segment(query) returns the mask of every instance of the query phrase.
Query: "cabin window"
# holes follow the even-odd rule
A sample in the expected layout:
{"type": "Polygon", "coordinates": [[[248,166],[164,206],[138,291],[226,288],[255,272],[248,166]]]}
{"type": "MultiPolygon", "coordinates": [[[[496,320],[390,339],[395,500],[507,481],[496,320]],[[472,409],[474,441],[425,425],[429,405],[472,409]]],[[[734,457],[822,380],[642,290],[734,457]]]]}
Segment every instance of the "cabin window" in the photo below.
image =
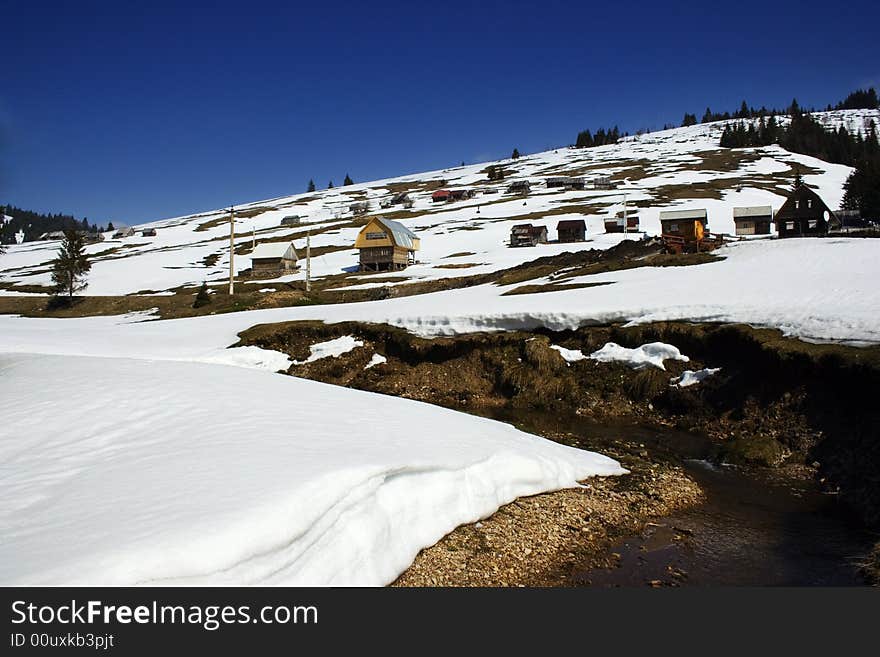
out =
{"type": "Polygon", "coordinates": [[[369,232],[365,235],[367,240],[376,240],[385,239],[386,236],[384,232],[369,232]]]}
{"type": "Polygon", "coordinates": [[[808,224],[808,228],[811,229],[816,229],[818,225],[818,224],[817,220],[809,220],[808,224]]]}
{"type": "Polygon", "coordinates": [[[812,208],[812,199],[808,199],[807,202],[807,206],[808,208],[812,208]]]}
{"type": "Polygon", "coordinates": [[[794,222],[792,221],[788,221],[790,222],[785,222],[785,229],[788,230],[794,230],[794,222]]]}
{"type": "Polygon", "coordinates": [[[678,232],[679,228],[677,223],[673,223],[669,224],[668,229],[671,232],[678,232]]]}
{"type": "Polygon", "coordinates": [[[795,200],[795,209],[799,209],[799,201],[797,200],[795,200]]]}

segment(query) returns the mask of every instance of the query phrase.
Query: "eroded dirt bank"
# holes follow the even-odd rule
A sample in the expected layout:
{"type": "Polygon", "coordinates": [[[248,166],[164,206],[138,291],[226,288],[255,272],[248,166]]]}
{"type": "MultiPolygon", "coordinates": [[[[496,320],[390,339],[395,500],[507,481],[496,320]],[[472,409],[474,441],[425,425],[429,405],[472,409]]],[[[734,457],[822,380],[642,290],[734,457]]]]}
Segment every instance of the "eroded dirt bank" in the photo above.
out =
{"type": "Polygon", "coordinates": [[[616,456],[634,474],[623,478],[589,482],[591,488],[520,500],[477,526],[462,527],[422,554],[400,580],[400,584],[574,584],[585,571],[615,560],[614,543],[627,535],[645,531],[653,520],[705,502],[705,493],[688,466],[689,460],[732,464],[745,471],[760,469],[802,482],[843,502],[867,528],[880,528],[880,447],[877,399],[880,394],[880,349],[814,345],[781,337],[778,332],[741,326],[662,323],[637,327],[592,327],[557,333],[547,331],[476,334],[427,340],[386,325],[296,323],[255,327],[242,334],[242,343],[282,351],[304,361],[312,344],[343,335],[355,335],[365,345],[341,356],[292,367],[290,373],[331,383],[411,398],[506,421],[561,442],[616,456]],[[567,363],[551,344],[589,354],[610,341],[633,348],[655,340],[673,344],[691,359],[687,363],[667,359],[665,367],[634,370],[622,363],[602,363],[589,359],[567,363]],[[684,369],[721,368],[716,375],[685,389],[669,385],[684,369]],[[379,366],[365,367],[377,352],[388,360],[379,366]]]}

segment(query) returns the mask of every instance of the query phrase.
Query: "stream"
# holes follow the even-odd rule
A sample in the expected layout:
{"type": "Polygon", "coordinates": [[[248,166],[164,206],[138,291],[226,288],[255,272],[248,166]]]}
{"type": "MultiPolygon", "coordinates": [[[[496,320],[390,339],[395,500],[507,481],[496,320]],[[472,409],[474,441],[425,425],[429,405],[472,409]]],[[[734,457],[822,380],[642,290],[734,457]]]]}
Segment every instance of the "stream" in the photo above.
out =
{"type": "Polygon", "coordinates": [[[710,461],[714,448],[708,437],[689,432],[636,425],[609,425],[530,413],[528,417],[496,417],[536,432],[542,427],[574,436],[579,446],[600,451],[610,445],[649,454],[649,458],[671,459],[681,464],[706,493],[706,503],[650,522],[641,533],[619,540],[609,551],[616,561],[613,568],[596,568],[574,574],[574,585],[601,587],[638,586],[858,586],[866,584],[858,565],[870,549],[873,539],[848,514],[835,495],[821,492],[812,481],[789,477],[776,469],[717,466],[710,461]]]}

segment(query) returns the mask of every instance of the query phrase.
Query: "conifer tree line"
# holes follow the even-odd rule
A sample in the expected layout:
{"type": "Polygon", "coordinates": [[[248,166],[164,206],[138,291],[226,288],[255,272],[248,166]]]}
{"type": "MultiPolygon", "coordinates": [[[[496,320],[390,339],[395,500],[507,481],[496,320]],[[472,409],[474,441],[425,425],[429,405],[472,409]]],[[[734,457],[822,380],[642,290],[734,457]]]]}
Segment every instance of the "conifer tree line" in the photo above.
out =
{"type": "Polygon", "coordinates": [[[585,130],[578,133],[575,145],[578,148],[587,148],[613,144],[617,143],[621,136],[628,136],[628,132],[621,135],[617,125],[607,131],[603,128],[599,128],[594,135],[590,130],[585,130]]]}
{"type": "MultiPolygon", "coordinates": [[[[316,191],[316,185],[313,179],[309,179],[306,192],[309,193],[316,191]]],[[[354,182],[350,175],[346,173],[343,183],[344,186],[352,185],[354,182]]],[[[330,189],[334,188],[334,184],[332,180],[330,180],[327,188],[330,189]]]]}
{"type": "Polygon", "coordinates": [[[25,241],[32,241],[37,239],[44,233],[71,229],[91,233],[103,232],[107,230],[113,230],[111,222],[106,229],[98,224],[91,224],[86,217],[80,220],[71,215],[61,214],[45,214],[19,208],[11,205],[0,206],[0,214],[4,214],[12,217],[12,221],[4,225],[0,225],[0,243],[7,244],[15,244],[15,234],[20,230],[24,232],[25,241]]]}

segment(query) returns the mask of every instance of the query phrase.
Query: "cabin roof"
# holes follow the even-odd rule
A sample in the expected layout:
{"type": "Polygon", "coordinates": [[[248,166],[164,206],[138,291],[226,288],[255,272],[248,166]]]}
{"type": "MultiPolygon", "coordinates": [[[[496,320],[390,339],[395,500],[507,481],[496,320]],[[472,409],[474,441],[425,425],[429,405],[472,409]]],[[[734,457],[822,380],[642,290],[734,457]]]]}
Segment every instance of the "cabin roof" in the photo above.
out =
{"type": "Polygon", "coordinates": [[[750,207],[734,207],[733,214],[734,219],[758,217],[772,217],[772,206],[752,206],[750,207]]]}
{"type": "Polygon", "coordinates": [[[415,240],[419,239],[415,233],[399,222],[381,217],[377,217],[375,220],[387,229],[391,234],[392,239],[397,246],[403,247],[409,249],[415,249],[415,240]]]}
{"type": "Polygon", "coordinates": [[[265,242],[257,245],[248,257],[252,259],[272,259],[299,260],[292,242],[265,242]]]}
{"type": "Polygon", "coordinates": [[[557,226],[557,230],[564,229],[573,229],[586,228],[586,223],[582,218],[577,220],[562,220],[558,222],[557,226]]]}
{"type": "Polygon", "coordinates": [[[705,221],[707,218],[707,209],[684,209],[686,210],[661,211],[659,217],[661,222],[669,220],[684,220],[705,221]]]}

